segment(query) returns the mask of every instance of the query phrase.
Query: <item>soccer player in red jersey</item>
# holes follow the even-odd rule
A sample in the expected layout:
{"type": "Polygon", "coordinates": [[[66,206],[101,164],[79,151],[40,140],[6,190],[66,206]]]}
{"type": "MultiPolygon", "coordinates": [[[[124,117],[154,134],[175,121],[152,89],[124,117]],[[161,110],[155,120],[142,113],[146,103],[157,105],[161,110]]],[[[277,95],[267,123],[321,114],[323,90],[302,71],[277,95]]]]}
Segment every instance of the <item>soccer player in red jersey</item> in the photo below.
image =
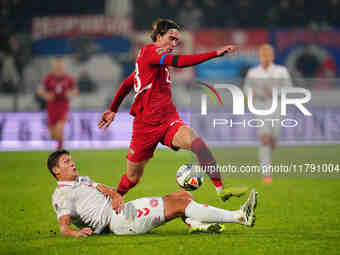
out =
{"type": "Polygon", "coordinates": [[[38,93],[47,103],[47,108],[48,126],[51,138],[58,142],[57,148],[60,149],[63,147],[63,143],[64,137],[63,133],[69,110],[69,102],[72,97],[78,95],[78,90],[71,76],[67,75],[64,71],[64,64],[62,60],[59,59],[55,61],[54,72],[47,75],[43,81],[43,85],[38,88],[38,93]]]}
{"type": "MultiPolygon", "coordinates": [[[[180,118],[176,108],[172,101],[170,73],[168,67],[169,66],[180,68],[194,66],[210,59],[222,56],[228,53],[233,53],[237,50],[237,46],[231,45],[227,45],[215,51],[200,54],[184,55],[177,55],[171,52],[178,44],[180,27],[173,21],[165,19],[158,19],[153,25],[153,31],[151,36],[153,43],[147,45],[140,50],[136,60],[135,71],[128,76],[122,83],[114,98],[112,103],[108,110],[103,113],[97,127],[107,129],[114,119],[119,106],[126,95],[133,89],[135,93],[134,101],[130,112],[134,117],[132,137],[127,157],[127,173],[123,175],[118,186],[117,190],[122,196],[126,193],[139,182],[143,174],[144,168],[148,161],[153,155],[155,149],[159,142],[175,150],[183,149],[190,150],[197,156],[199,162],[202,167],[212,166],[216,166],[216,162],[212,154],[203,140],[199,137],[195,131],[184,123],[180,118]]],[[[219,172],[207,172],[207,173],[215,186],[218,194],[224,202],[232,196],[242,196],[247,190],[247,188],[241,187],[224,186],[219,172]]]]}

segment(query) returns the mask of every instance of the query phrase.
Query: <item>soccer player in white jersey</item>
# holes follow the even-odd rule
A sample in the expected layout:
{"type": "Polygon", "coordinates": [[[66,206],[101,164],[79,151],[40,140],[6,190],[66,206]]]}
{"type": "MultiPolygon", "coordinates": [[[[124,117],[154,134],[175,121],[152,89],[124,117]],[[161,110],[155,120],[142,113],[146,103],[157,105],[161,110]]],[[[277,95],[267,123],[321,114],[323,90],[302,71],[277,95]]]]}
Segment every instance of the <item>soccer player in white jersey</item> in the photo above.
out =
{"type": "MultiPolygon", "coordinates": [[[[260,65],[250,69],[246,76],[244,87],[245,92],[247,92],[248,88],[252,88],[254,105],[256,109],[269,109],[272,104],[272,88],[280,88],[292,86],[291,78],[286,67],[280,65],[274,64],[274,50],[272,46],[268,44],[265,44],[260,47],[259,52],[260,65]]],[[[280,127],[277,122],[268,121],[268,119],[280,119],[280,108],[278,104],[276,111],[272,114],[264,116],[262,115],[257,115],[256,118],[263,120],[264,125],[258,128],[257,132],[260,139],[259,156],[260,165],[264,178],[265,183],[272,183],[272,178],[269,171],[272,163],[272,152],[276,146],[276,140],[280,132],[280,127]]]]}
{"type": "Polygon", "coordinates": [[[102,184],[96,183],[86,176],[79,176],[74,163],[68,151],[64,150],[60,150],[52,153],[49,157],[47,163],[48,168],[53,176],[57,179],[57,187],[53,195],[52,202],[59,222],[61,234],[74,237],[86,237],[90,235],[110,232],[120,235],[145,233],[158,226],[177,217],[182,217],[190,228],[189,232],[212,232],[217,233],[223,231],[223,227],[220,223],[236,223],[248,226],[253,226],[255,222],[255,209],[257,201],[257,194],[254,189],[250,193],[248,200],[241,206],[240,210],[230,211],[221,209],[206,205],[201,204],[194,202],[191,194],[185,191],[179,191],[167,195],[163,197],[146,197],[124,203],[120,194],[113,189],[102,184]],[[78,229],[71,228],[71,224],[75,225],[78,229]]]}

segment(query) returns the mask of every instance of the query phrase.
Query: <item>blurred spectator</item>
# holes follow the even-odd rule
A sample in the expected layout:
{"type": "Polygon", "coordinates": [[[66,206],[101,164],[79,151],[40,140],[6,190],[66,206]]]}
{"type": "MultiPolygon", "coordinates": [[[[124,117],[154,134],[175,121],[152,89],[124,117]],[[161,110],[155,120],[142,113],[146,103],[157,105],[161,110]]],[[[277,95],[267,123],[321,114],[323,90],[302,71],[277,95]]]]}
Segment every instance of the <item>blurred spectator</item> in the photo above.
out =
{"type": "Polygon", "coordinates": [[[201,9],[194,4],[194,1],[190,0],[186,0],[183,7],[179,11],[178,17],[176,21],[182,26],[183,26],[185,30],[192,31],[196,31],[201,28],[201,21],[203,17],[203,13],[201,9]]]}
{"type": "Polygon", "coordinates": [[[78,79],[77,86],[80,92],[83,93],[87,93],[94,92],[96,89],[96,84],[91,78],[88,72],[84,72],[80,74],[78,79]]]}
{"type": "Polygon", "coordinates": [[[202,4],[202,8],[204,16],[204,27],[210,28],[219,27],[223,27],[227,25],[234,24],[235,22],[233,19],[232,11],[233,9],[231,4],[227,3],[227,4],[222,1],[216,0],[203,0],[202,4]]]}
{"type": "Polygon", "coordinates": [[[327,9],[327,16],[328,24],[335,27],[340,27],[340,0],[328,0],[327,9]]]}
{"type": "Polygon", "coordinates": [[[147,0],[143,1],[135,0],[134,3],[134,18],[135,28],[141,30],[152,30],[151,26],[152,24],[157,18],[162,17],[162,9],[160,5],[160,1],[158,0],[147,0]]]}
{"type": "Polygon", "coordinates": [[[305,27],[309,24],[311,23],[311,18],[309,14],[310,8],[309,10],[308,6],[305,6],[306,4],[304,0],[295,0],[293,5],[290,11],[291,14],[290,19],[292,23],[293,21],[293,26],[296,27],[300,28],[305,27]]]}
{"type": "Polygon", "coordinates": [[[164,11],[165,14],[161,17],[164,18],[168,18],[174,20],[178,19],[177,18],[178,11],[180,8],[179,0],[168,0],[167,2],[167,6],[165,7],[166,11],[164,11]]]}
{"type": "Polygon", "coordinates": [[[233,12],[236,18],[236,23],[238,27],[254,27],[256,22],[256,19],[260,16],[253,12],[254,11],[249,0],[240,0],[236,2],[235,10],[233,12]]]}
{"type": "Polygon", "coordinates": [[[291,0],[280,0],[280,1],[279,5],[270,8],[267,14],[268,21],[268,25],[273,26],[285,27],[290,26],[294,23],[291,22],[291,0]]]}

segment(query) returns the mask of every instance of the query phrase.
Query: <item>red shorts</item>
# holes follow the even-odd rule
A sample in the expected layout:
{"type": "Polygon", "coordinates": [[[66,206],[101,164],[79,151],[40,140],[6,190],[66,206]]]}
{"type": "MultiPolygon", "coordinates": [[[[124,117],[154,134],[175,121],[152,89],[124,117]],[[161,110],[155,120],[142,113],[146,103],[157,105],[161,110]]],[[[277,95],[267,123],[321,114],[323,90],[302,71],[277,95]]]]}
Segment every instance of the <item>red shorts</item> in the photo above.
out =
{"type": "Polygon", "coordinates": [[[133,131],[128,154],[127,159],[133,162],[140,162],[153,157],[153,154],[159,142],[174,150],[178,150],[180,148],[172,147],[172,141],[175,135],[180,127],[186,125],[183,121],[179,119],[174,119],[168,122],[156,126],[147,124],[142,122],[135,119],[133,125],[133,131]]]}
{"type": "Polygon", "coordinates": [[[56,125],[58,121],[66,121],[68,116],[69,111],[68,107],[48,107],[47,110],[47,114],[48,126],[52,126],[56,125]]]}

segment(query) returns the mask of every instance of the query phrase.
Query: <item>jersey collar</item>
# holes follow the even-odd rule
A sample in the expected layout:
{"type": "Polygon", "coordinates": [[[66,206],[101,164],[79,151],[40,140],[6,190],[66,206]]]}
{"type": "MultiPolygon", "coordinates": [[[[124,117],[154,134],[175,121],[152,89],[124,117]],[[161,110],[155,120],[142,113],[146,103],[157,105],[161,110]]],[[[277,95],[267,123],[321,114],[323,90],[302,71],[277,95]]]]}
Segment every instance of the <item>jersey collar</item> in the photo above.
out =
{"type": "Polygon", "coordinates": [[[58,181],[57,183],[58,187],[71,186],[73,186],[75,183],[75,181],[58,181]]]}
{"type": "Polygon", "coordinates": [[[261,68],[264,72],[268,72],[274,67],[274,63],[272,63],[268,66],[267,70],[266,68],[265,70],[261,64],[261,68]]]}

